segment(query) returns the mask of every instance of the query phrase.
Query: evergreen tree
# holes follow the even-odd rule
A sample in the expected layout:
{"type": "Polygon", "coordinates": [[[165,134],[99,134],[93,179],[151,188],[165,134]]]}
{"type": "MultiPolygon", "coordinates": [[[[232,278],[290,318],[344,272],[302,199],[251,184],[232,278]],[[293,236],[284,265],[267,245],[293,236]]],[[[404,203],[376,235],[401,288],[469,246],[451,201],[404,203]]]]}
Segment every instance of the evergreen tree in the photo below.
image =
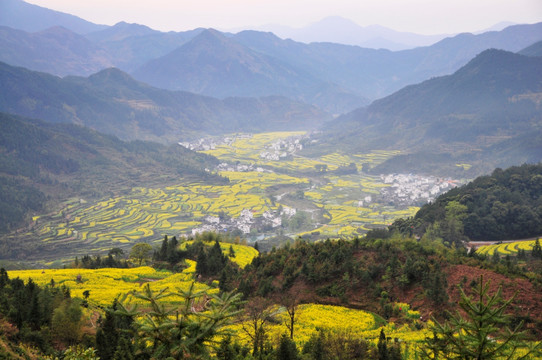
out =
{"type": "Polygon", "coordinates": [[[158,255],[158,260],[161,261],[166,261],[168,257],[168,250],[169,246],[168,241],[168,237],[169,236],[165,235],[158,255]]]}
{"type": "Polygon", "coordinates": [[[389,358],[388,354],[387,341],[386,336],[382,328],[379,336],[379,340],[377,344],[377,350],[378,360],[388,360],[389,358]]]}
{"type": "Polygon", "coordinates": [[[231,337],[229,336],[225,336],[220,343],[219,347],[216,352],[216,355],[217,359],[222,360],[234,360],[235,358],[235,353],[232,347],[231,342],[231,337]]]}
{"type": "Polygon", "coordinates": [[[178,259],[178,248],[179,244],[175,236],[173,236],[168,245],[168,252],[167,261],[168,261],[172,264],[178,263],[176,262],[180,259],[178,259]]]}
{"type": "Polygon", "coordinates": [[[542,248],[539,241],[539,238],[537,238],[533,247],[532,252],[531,254],[534,259],[542,259],[542,248]]]}
{"type": "MultiPolygon", "coordinates": [[[[114,354],[112,360],[134,360],[135,357],[133,347],[129,339],[125,337],[120,337],[118,344],[118,345],[114,354]]],[[[102,358],[99,359],[103,360],[102,358]]]]}
{"type": "Polygon", "coordinates": [[[279,346],[276,353],[276,360],[296,360],[298,357],[298,352],[294,341],[289,338],[286,334],[282,334],[280,341],[279,346]]]}
{"type": "Polygon", "coordinates": [[[461,299],[459,305],[466,315],[464,318],[459,312],[454,315],[450,313],[450,320],[442,324],[434,319],[433,337],[427,338],[421,349],[423,357],[433,359],[448,359],[475,360],[505,358],[513,358],[519,348],[523,348],[527,353],[524,358],[530,355],[541,354],[539,350],[540,344],[524,342],[524,333],[520,330],[524,323],[520,323],[514,330],[507,327],[509,321],[505,311],[516,296],[504,301],[501,295],[501,286],[494,295],[489,295],[489,282],[484,283],[481,275],[478,288],[474,289],[474,298],[468,297],[460,286],[461,299]]]}
{"type": "Polygon", "coordinates": [[[221,248],[220,244],[217,239],[214,244],[209,251],[208,256],[207,262],[209,275],[218,275],[225,265],[227,261],[227,259],[224,255],[221,248]]]}
{"type": "Polygon", "coordinates": [[[3,289],[7,283],[8,283],[9,279],[7,272],[4,268],[0,268],[0,289],[3,289]]]}
{"type": "Polygon", "coordinates": [[[199,275],[203,276],[207,276],[209,272],[209,271],[207,263],[207,255],[204,248],[205,247],[201,247],[198,253],[196,263],[196,273],[199,275]]]}
{"type": "Polygon", "coordinates": [[[118,313],[119,308],[117,299],[115,299],[110,308],[106,310],[105,318],[102,319],[96,334],[96,342],[97,352],[101,360],[108,360],[115,359],[117,353],[120,347],[124,352],[128,351],[127,344],[121,344],[122,340],[129,337],[133,322],[133,318],[129,316],[123,315],[118,313]]]}

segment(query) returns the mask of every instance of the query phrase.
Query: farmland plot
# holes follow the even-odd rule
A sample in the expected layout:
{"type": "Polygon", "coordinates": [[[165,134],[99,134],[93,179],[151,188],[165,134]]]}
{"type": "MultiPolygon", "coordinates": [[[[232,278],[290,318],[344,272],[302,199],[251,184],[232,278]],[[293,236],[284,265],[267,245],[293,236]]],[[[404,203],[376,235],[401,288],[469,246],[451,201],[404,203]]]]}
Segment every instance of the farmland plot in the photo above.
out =
{"type": "MultiPolygon", "coordinates": [[[[397,325],[392,322],[388,323],[377,315],[366,311],[337,306],[313,304],[305,304],[298,307],[298,315],[295,326],[294,339],[299,348],[309,340],[311,336],[322,330],[333,333],[360,337],[377,343],[381,328],[388,337],[400,339],[406,343],[418,343],[431,334],[427,329],[417,330],[406,324],[402,325],[397,325]]],[[[276,306],[276,321],[269,323],[267,331],[270,340],[277,343],[281,335],[287,333],[287,329],[285,325],[287,318],[286,310],[276,306]]],[[[243,329],[243,324],[239,323],[230,327],[236,334],[236,340],[249,345],[251,340],[243,329]]]]}
{"type": "Polygon", "coordinates": [[[524,241],[511,242],[505,243],[488,245],[478,248],[476,252],[484,255],[493,256],[496,252],[500,255],[516,255],[519,249],[529,252],[532,251],[533,247],[535,243],[535,240],[526,240],[524,241]]]}

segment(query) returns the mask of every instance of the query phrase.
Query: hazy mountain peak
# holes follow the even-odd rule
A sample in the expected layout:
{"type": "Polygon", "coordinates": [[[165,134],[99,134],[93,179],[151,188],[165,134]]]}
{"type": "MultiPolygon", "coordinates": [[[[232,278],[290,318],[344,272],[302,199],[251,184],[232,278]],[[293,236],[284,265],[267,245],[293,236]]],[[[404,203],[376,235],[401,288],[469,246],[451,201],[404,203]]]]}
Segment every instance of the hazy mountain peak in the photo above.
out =
{"type": "Polygon", "coordinates": [[[359,25],[353,21],[340,16],[328,16],[319,21],[316,22],[309,25],[308,27],[328,27],[328,26],[340,28],[351,27],[355,27],[357,28],[361,26],[359,25]]]}
{"type": "Polygon", "coordinates": [[[214,29],[205,29],[191,40],[172,53],[191,51],[199,51],[203,50],[210,53],[221,51],[226,51],[230,54],[234,51],[238,53],[241,52],[245,52],[242,46],[232,39],[227,37],[222,33],[214,29]]]}
{"type": "Polygon", "coordinates": [[[94,84],[106,82],[111,82],[119,84],[134,83],[136,82],[130,75],[114,67],[111,67],[89,76],[89,80],[94,84]]]}
{"type": "Polygon", "coordinates": [[[353,21],[340,16],[330,16],[302,28],[294,28],[276,25],[268,25],[257,29],[264,31],[271,31],[283,39],[287,38],[305,43],[320,42],[328,42],[349,45],[355,45],[363,47],[379,48],[383,48],[396,51],[416,47],[430,45],[448,36],[444,34],[436,35],[423,35],[405,32],[401,32],[390,29],[380,25],[361,26],[353,21]]]}
{"type": "Polygon", "coordinates": [[[218,39],[222,41],[227,39],[224,35],[224,34],[217,30],[212,28],[207,28],[209,29],[204,29],[201,33],[197,35],[194,39],[200,41],[201,39],[214,40],[218,39]]]}
{"type": "Polygon", "coordinates": [[[120,41],[133,36],[143,36],[153,34],[159,32],[148,27],[147,26],[133,23],[128,23],[123,21],[114,25],[103,30],[91,33],[86,35],[87,38],[93,41],[103,42],[108,41],[120,41]]]}
{"type": "Polygon", "coordinates": [[[157,32],[157,31],[152,29],[148,26],[135,23],[129,23],[122,21],[114,25],[109,29],[114,30],[118,32],[120,31],[129,32],[130,36],[139,35],[145,35],[157,32]]]}
{"type": "Polygon", "coordinates": [[[81,35],[77,34],[70,30],[62,26],[54,26],[38,32],[36,33],[43,36],[66,36],[81,37],[81,35]]]}

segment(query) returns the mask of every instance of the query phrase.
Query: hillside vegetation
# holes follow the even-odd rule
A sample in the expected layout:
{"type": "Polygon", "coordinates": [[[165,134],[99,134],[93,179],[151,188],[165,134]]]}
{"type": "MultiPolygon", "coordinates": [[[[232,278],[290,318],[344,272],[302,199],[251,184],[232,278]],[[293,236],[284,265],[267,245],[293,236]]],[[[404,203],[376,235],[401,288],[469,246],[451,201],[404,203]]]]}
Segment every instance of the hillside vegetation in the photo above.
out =
{"type": "MultiPolygon", "coordinates": [[[[501,240],[524,239],[542,235],[542,163],[535,165],[525,165],[509,168],[505,170],[497,169],[490,175],[479,177],[467,185],[454,189],[440,196],[432,203],[422,207],[411,222],[418,232],[425,229],[451,243],[457,243],[464,239],[477,240],[501,240]]],[[[403,229],[405,224],[395,224],[403,229]]]]}
{"type": "Polygon", "coordinates": [[[217,165],[217,160],[210,156],[196,153],[177,145],[167,147],[156,143],[138,141],[134,142],[124,142],[112,136],[103,135],[87,128],[70,124],[53,124],[0,113],[0,177],[1,191],[0,232],[12,230],[29,220],[28,216],[50,211],[59,201],[74,197],[90,200],[109,194],[125,191],[133,186],[166,184],[178,181],[180,177],[213,181],[224,182],[224,179],[208,173],[203,169],[217,165]]]}

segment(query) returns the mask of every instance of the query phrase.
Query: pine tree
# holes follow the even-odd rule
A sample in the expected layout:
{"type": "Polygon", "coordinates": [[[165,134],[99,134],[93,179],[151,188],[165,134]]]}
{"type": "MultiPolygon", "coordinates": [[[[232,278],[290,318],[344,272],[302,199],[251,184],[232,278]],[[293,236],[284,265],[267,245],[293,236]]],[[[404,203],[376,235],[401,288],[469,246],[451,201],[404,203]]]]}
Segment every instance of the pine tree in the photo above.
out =
{"type": "Polygon", "coordinates": [[[169,246],[168,241],[168,237],[169,236],[165,235],[159,252],[158,259],[156,260],[162,261],[166,261],[168,257],[168,248],[169,246]]]}
{"type": "Polygon", "coordinates": [[[276,353],[276,360],[296,360],[298,357],[298,352],[294,341],[289,338],[286,334],[282,334],[280,341],[279,346],[276,353]]]}
{"type": "Polygon", "coordinates": [[[220,360],[234,360],[235,358],[235,354],[231,344],[231,340],[230,336],[225,336],[220,343],[219,347],[216,352],[216,358],[220,360]]]}
{"type": "Polygon", "coordinates": [[[196,267],[196,273],[203,276],[207,276],[209,272],[207,261],[207,256],[204,247],[200,248],[199,252],[197,256],[196,267]]]}
{"type": "Polygon", "coordinates": [[[524,341],[524,334],[521,330],[522,323],[512,330],[507,327],[509,321],[505,311],[516,296],[504,301],[501,295],[502,290],[501,286],[493,296],[489,294],[489,282],[484,283],[481,275],[478,288],[474,290],[474,298],[468,297],[460,286],[461,299],[459,305],[466,315],[464,318],[459,312],[450,315],[450,320],[442,324],[434,319],[433,337],[426,339],[421,349],[421,354],[424,358],[435,359],[452,359],[477,360],[503,358],[510,358],[516,355],[519,348],[523,348],[530,354],[539,354],[540,343],[531,345],[524,341]]]}
{"type": "Polygon", "coordinates": [[[175,264],[178,260],[178,242],[175,236],[173,236],[168,245],[168,254],[167,259],[171,264],[175,264]]]}
{"type": "Polygon", "coordinates": [[[132,344],[131,345],[130,340],[125,337],[121,337],[118,342],[118,345],[114,354],[112,360],[134,360],[134,352],[132,344]]]}
{"type": "Polygon", "coordinates": [[[377,348],[378,360],[388,360],[389,356],[388,357],[387,341],[386,336],[382,328],[379,336],[379,340],[377,344],[377,348]]]}
{"type": "Polygon", "coordinates": [[[533,247],[532,252],[531,254],[534,259],[542,259],[542,248],[540,244],[539,239],[537,238],[533,247]]]}
{"type": "Polygon", "coordinates": [[[7,272],[4,268],[0,268],[0,289],[4,288],[7,283],[8,283],[9,279],[7,272]]]}

